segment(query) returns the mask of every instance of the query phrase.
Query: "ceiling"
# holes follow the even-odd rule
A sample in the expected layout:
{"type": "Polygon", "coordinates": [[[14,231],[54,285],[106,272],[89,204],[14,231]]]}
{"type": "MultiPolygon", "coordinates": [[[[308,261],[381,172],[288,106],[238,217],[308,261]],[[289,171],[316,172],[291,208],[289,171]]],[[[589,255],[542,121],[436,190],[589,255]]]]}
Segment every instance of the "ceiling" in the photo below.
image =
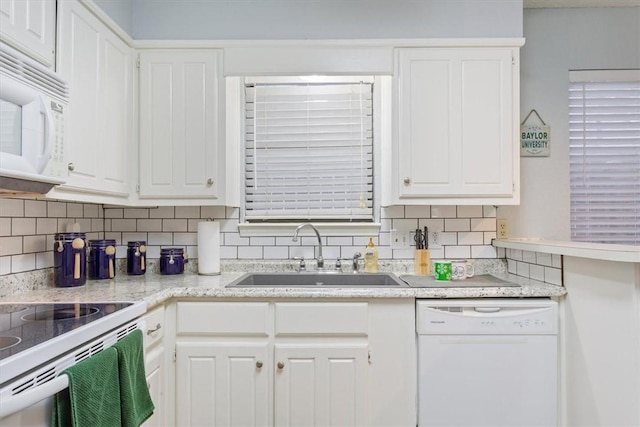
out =
{"type": "Polygon", "coordinates": [[[625,7],[640,6],[640,0],[524,0],[523,3],[525,9],[538,8],[566,8],[589,7],[625,7]]]}

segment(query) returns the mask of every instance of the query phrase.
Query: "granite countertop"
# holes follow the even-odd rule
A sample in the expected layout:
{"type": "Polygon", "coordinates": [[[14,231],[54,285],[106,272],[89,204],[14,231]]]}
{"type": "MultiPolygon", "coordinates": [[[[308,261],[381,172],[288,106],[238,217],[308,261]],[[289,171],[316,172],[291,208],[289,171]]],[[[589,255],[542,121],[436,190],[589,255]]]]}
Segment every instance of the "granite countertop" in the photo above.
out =
{"type": "MultiPolygon", "coordinates": [[[[470,298],[505,297],[515,298],[526,297],[552,297],[565,295],[566,291],[564,287],[552,285],[508,274],[492,274],[496,279],[519,283],[521,287],[452,287],[455,282],[443,282],[442,287],[416,288],[412,287],[398,288],[225,288],[225,286],[244,274],[243,272],[226,272],[216,276],[202,276],[192,272],[179,275],[165,276],[148,273],[144,276],[133,276],[119,275],[113,280],[88,280],[85,285],[71,288],[60,288],[48,286],[32,288],[30,291],[3,296],[3,302],[76,302],[146,301],[148,309],[174,298],[223,298],[227,299],[250,298],[330,298],[334,299],[353,298],[470,298]]],[[[397,272],[398,276],[404,272],[397,272]]]]}

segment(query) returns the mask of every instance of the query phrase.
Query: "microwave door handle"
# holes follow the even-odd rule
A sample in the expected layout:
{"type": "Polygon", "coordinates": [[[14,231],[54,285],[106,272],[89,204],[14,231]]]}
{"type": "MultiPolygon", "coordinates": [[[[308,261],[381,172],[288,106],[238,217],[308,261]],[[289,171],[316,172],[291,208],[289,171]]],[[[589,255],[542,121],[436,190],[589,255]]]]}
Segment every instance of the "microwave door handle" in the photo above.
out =
{"type": "Polygon", "coordinates": [[[37,169],[38,173],[42,173],[51,157],[54,145],[55,131],[55,126],[50,108],[46,104],[43,96],[39,96],[40,111],[44,116],[45,119],[43,133],[44,141],[44,147],[42,155],[37,159],[37,169]]]}

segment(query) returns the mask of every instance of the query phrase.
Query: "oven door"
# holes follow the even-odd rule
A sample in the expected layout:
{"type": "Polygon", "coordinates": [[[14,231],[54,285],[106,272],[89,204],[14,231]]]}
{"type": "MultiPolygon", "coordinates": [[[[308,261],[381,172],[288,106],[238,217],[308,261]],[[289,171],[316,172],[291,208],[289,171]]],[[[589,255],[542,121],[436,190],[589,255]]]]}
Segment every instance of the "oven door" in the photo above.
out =
{"type": "Polygon", "coordinates": [[[37,426],[45,426],[47,427],[51,425],[53,399],[53,395],[52,395],[35,403],[30,406],[4,418],[0,419],[0,425],[16,427],[37,426]]]}

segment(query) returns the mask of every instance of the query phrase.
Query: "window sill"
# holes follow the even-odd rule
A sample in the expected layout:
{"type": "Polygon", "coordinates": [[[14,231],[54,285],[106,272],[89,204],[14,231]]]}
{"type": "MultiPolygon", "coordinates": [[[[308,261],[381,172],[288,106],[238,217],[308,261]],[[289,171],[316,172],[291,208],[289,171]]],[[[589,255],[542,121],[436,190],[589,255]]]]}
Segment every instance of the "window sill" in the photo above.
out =
{"type": "MultiPolygon", "coordinates": [[[[312,223],[319,231],[322,236],[361,236],[370,237],[379,235],[381,223],[312,223]]],[[[292,236],[295,230],[302,222],[294,223],[275,223],[269,224],[241,223],[237,226],[242,237],[288,236],[292,236]]],[[[310,232],[308,229],[305,233],[310,232]]]]}

